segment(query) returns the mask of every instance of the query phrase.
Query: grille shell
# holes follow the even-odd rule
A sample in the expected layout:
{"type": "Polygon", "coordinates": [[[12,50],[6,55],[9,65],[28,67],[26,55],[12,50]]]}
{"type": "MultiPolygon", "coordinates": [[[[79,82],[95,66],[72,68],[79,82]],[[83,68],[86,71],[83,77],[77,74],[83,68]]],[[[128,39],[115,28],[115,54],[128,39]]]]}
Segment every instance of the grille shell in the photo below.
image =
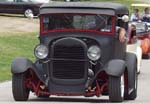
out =
{"type": "Polygon", "coordinates": [[[67,80],[76,79],[84,79],[82,78],[86,77],[87,71],[87,57],[86,53],[87,49],[86,44],[82,41],[78,39],[74,38],[64,38],[66,39],[61,39],[57,41],[53,45],[51,49],[52,49],[52,56],[51,54],[52,60],[51,65],[52,69],[51,74],[53,77],[53,78],[60,79],[69,79],[67,80]]]}

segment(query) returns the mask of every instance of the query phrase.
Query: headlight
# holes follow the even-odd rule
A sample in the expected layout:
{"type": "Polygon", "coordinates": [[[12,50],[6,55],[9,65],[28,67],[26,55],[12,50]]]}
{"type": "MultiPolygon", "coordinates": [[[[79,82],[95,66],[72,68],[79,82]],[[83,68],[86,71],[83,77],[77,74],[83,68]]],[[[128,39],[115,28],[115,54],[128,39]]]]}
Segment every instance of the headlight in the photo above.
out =
{"type": "Polygon", "coordinates": [[[35,49],[35,56],[40,59],[43,59],[47,57],[48,55],[48,48],[46,46],[42,45],[38,45],[35,49]]]}
{"type": "Polygon", "coordinates": [[[101,51],[99,47],[97,46],[91,46],[88,50],[87,54],[88,58],[94,61],[98,60],[101,56],[101,51]]]}

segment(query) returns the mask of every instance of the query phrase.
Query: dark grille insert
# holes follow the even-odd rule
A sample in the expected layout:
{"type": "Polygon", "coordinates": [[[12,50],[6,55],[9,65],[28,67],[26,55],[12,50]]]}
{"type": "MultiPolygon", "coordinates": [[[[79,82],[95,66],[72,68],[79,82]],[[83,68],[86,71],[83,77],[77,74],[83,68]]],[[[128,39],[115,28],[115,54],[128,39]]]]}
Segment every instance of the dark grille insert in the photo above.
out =
{"type": "Polygon", "coordinates": [[[85,66],[85,62],[83,61],[67,61],[69,60],[65,61],[60,61],[56,60],[58,61],[53,61],[53,75],[55,78],[62,79],[80,79],[84,77],[85,66]]]}
{"type": "Polygon", "coordinates": [[[60,46],[55,46],[54,49],[54,57],[53,55],[54,58],[65,59],[84,59],[85,58],[84,55],[85,51],[84,53],[84,48],[81,46],[76,46],[70,47],[59,45],[60,46]]]}

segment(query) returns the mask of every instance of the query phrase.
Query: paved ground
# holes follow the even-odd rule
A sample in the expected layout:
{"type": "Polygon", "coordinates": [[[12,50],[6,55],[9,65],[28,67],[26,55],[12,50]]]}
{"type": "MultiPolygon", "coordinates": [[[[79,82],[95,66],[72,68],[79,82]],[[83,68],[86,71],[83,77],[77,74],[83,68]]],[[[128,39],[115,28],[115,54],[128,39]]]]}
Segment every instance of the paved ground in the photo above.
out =
{"type": "MultiPolygon", "coordinates": [[[[149,93],[150,95],[149,85],[150,87],[150,60],[144,60],[143,62],[142,60],[142,65],[141,74],[139,75],[138,92],[138,96],[136,100],[134,101],[126,101],[122,104],[149,104],[150,102],[149,93]]],[[[29,99],[28,103],[33,104],[44,104],[61,104],[59,103],[66,104],[81,104],[79,103],[85,104],[98,103],[103,104],[103,103],[107,104],[109,103],[107,99],[107,97],[103,97],[97,98],[96,97],[92,98],[76,97],[75,98],[59,97],[54,97],[47,99],[37,99],[32,93],[30,96],[30,101],[29,99]]],[[[15,102],[13,99],[11,89],[11,82],[6,82],[1,84],[0,85],[0,104],[14,104],[18,103],[20,104],[20,102],[15,102]]],[[[28,102],[22,102],[22,104],[26,104],[28,102]]]]}

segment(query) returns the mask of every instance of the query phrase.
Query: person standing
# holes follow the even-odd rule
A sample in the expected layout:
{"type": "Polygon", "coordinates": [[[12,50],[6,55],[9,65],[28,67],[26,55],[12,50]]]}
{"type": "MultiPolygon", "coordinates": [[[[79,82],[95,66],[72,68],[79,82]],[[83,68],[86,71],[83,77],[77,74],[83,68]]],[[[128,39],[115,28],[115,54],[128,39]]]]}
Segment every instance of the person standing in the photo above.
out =
{"type": "Polygon", "coordinates": [[[143,22],[150,22],[150,9],[149,8],[145,8],[143,17],[142,21],[143,19],[143,22]]]}
{"type": "Polygon", "coordinates": [[[131,16],[131,21],[138,21],[142,18],[140,18],[139,9],[134,9],[134,12],[131,16]]]}

